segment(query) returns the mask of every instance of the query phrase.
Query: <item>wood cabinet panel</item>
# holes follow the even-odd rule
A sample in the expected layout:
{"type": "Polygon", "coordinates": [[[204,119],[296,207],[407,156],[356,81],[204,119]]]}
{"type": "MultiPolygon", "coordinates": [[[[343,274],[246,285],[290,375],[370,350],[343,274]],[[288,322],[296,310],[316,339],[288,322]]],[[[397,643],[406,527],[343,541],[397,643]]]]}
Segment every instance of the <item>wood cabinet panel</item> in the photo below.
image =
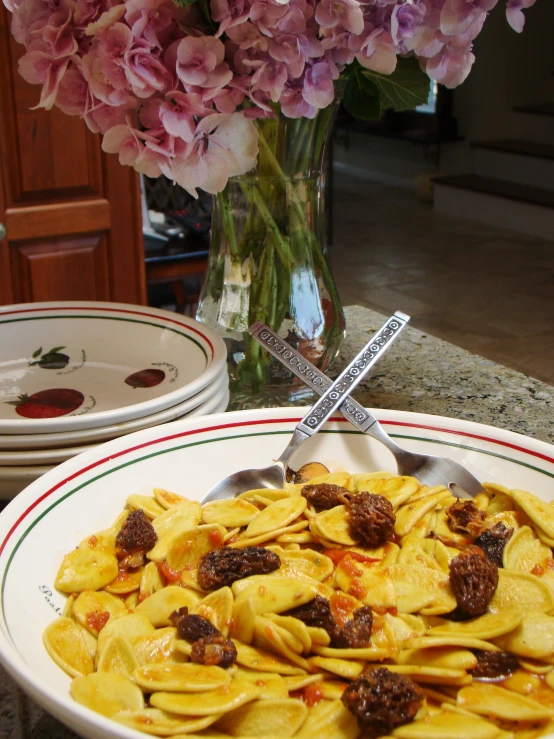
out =
{"type": "Polygon", "coordinates": [[[13,261],[14,269],[13,280],[16,302],[28,302],[58,300],[109,300],[109,276],[106,237],[99,234],[47,241],[43,240],[39,243],[22,243],[17,246],[17,255],[13,261]]]}
{"type": "Polygon", "coordinates": [[[72,199],[101,194],[102,177],[100,156],[97,137],[90,133],[81,119],[66,115],[56,107],[49,111],[34,108],[39,100],[40,87],[24,82],[17,70],[17,61],[25,50],[8,36],[6,27],[3,40],[6,74],[3,78],[0,93],[4,99],[3,109],[8,111],[3,122],[7,132],[7,139],[11,144],[6,152],[12,163],[9,174],[10,182],[7,207],[28,201],[36,202],[54,197],[72,199]]]}
{"type": "Polygon", "coordinates": [[[111,212],[110,205],[106,199],[91,201],[62,203],[38,206],[31,208],[10,208],[5,211],[5,224],[9,234],[16,234],[18,239],[28,239],[75,233],[82,233],[98,230],[109,229],[111,224],[111,212]]]}
{"type": "Polygon", "coordinates": [[[0,65],[2,80],[0,84],[0,177],[3,193],[0,188],[0,222],[7,227],[7,239],[0,243],[0,305],[14,302],[83,299],[146,304],[146,287],[139,180],[138,174],[131,169],[120,165],[116,156],[104,154],[101,149],[101,138],[88,130],[83,120],[66,115],[59,110],[32,110],[39,100],[41,88],[26,83],[17,72],[17,61],[25,50],[12,39],[9,32],[10,15],[0,1],[0,65]]]}
{"type": "MultiPolygon", "coordinates": [[[[30,200],[43,200],[47,197],[62,196],[72,198],[101,193],[101,168],[95,138],[79,118],[67,116],[56,107],[49,111],[35,108],[41,89],[18,78],[12,79],[13,99],[10,127],[13,138],[13,158],[17,157],[17,165],[13,170],[12,194],[13,198],[12,204],[30,200]]],[[[17,62],[23,49],[12,40],[10,47],[11,68],[18,77],[17,62]]]]}
{"type": "Polygon", "coordinates": [[[104,155],[104,188],[105,196],[110,205],[111,219],[111,226],[107,236],[108,241],[110,273],[110,299],[115,301],[146,304],[146,294],[147,296],[144,246],[142,232],[142,219],[139,175],[129,167],[120,165],[117,157],[113,155],[104,155]],[[137,294],[143,296],[137,301],[137,294]]]}

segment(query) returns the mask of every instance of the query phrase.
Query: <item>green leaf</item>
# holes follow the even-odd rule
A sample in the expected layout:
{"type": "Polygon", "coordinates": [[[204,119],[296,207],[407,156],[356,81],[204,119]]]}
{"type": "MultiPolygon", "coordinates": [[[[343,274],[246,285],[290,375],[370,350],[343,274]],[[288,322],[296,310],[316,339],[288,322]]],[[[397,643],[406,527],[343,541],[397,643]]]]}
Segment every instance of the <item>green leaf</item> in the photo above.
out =
{"type": "Polygon", "coordinates": [[[343,102],[345,107],[350,114],[364,121],[379,119],[381,112],[381,107],[379,97],[379,89],[374,83],[363,74],[363,69],[356,60],[351,66],[344,94],[343,102]]]}
{"type": "Polygon", "coordinates": [[[32,358],[35,358],[39,356],[42,352],[42,347],[40,347],[32,354],[32,358]]]}
{"type": "Polygon", "coordinates": [[[58,346],[60,347],[55,347],[51,349],[48,353],[49,354],[53,354],[57,353],[63,349],[65,349],[65,346],[58,346]]]}
{"type": "Polygon", "coordinates": [[[197,1],[195,0],[174,0],[179,7],[185,8],[197,1]]]}
{"type": "Polygon", "coordinates": [[[427,102],[430,88],[430,79],[421,69],[416,57],[399,57],[395,71],[391,75],[386,75],[370,70],[364,69],[361,73],[365,80],[372,82],[378,90],[381,105],[382,109],[392,109],[396,111],[409,110],[427,102]]]}

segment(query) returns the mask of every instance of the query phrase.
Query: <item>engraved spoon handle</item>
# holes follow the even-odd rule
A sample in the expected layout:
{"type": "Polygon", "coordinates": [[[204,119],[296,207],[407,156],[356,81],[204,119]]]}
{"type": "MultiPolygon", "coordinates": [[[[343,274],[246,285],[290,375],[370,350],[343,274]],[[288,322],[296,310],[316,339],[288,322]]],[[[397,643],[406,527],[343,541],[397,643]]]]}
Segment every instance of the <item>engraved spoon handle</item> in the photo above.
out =
{"type": "MultiPolygon", "coordinates": [[[[410,317],[398,310],[368,342],[333,383],[311,365],[309,366],[319,379],[315,386],[308,382],[321,396],[296,427],[292,439],[276,463],[285,464],[292,453],[304,440],[316,433],[321,427],[357,386],[408,322],[410,317]],[[321,387],[324,380],[325,388],[321,387]]],[[[250,327],[248,332],[273,354],[275,339],[292,352],[289,361],[281,354],[275,352],[275,356],[285,363],[297,374],[295,358],[309,364],[300,355],[287,345],[269,329],[258,321],[250,327]]],[[[366,417],[370,426],[376,420],[356,404],[356,408],[366,417]]],[[[366,429],[355,423],[362,430],[366,429]]],[[[303,379],[308,379],[300,374],[303,379]]]]}
{"type": "MultiPolygon", "coordinates": [[[[264,324],[257,322],[248,329],[252,336],[273,355],[316,392],[321,395],[327,393],[332,384],[331,380],[264,324]]],[[[356,385],[398,336],[408,323],[411,317],[398,310],[374,336],[351,364],[355,366],[360,355],[366,355],[368,362],[361,377],[357,378],[356,385]],[[372,352],[374,348],[380,347],[378,351],[372,352]]],[[[342,395],[342,404],[340,398],[326,418],[340,405],[339,410],[341,414],[362,432],[366,434],[373,425],[377,424],[376,428],[371,430],[371,434],[387,445],[391,444],[391,452],[398,449],[389,437],[383,438],[384,434],[375,432],[381,429],[376,418],[352,398],[342,395]]],[[[312,413],[319,405],[312,407],[312,413]]],[[[356,387],[351,386],[349,393],[356,387]]],[[[348,367],[343,373],[348,373],[348,367]]]]}

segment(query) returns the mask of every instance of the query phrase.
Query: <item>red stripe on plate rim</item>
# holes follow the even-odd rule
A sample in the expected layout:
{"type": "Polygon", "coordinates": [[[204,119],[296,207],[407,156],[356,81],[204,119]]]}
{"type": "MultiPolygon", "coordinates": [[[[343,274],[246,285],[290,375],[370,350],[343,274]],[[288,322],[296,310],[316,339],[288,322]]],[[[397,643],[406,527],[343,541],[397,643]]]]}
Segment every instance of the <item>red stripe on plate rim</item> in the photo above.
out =
{"type": "MultiPolygon", "coordinates": [[[[264,419],[220,424],[178,433],[151,440],[120,451],[96,461],[77,471],[57,483],[35,500],[18,518],[9,530],[0,547],[0,555],[2,554],[9,540],[22,521],[27,517],[36,506],[64,485],[85,473],[109,461],[146,447],[205,432],[241,427],[283,423],[298,423],[301,417],[264,419]]],[[[435,431],[469,438],[473,438],[507,447],[539,458],[554,464],[554,458],[514,444],[489,437],[456,430],[437,427],[429,425],[404,422],[382,420],[381,424],[391,426],[400,426],[418,429],[435,431]]],[[[345,423],[350,423],[347,419],[340,417],[332,417],[330,421],[345,423]]]]}
{"type": "Polygon", "coordinates": [[[0,312],[0,316],[16,314],[56,311],[75,311],[108,312],[136,315],[164,321],[175,324],[181,327],[185,326],[189,329],[203,338],[209,345],[213,356],[215,352],[214,347],[210,339],[199,330],[175,319],[146,312],[127,309],[113,308],[74,306],[69,305],[64,307],[38,308],[30,308],[28,309],[0,312]]]}
{"type": "Polygon", "coordinates": [[[454,434],[466,437],[494,443],[528,454],[554,464],[554,458],[539,452],[532,451],[524,447],[507,442],[481,435],[462,431],[449,430],[429,425],[409,423],[394,421],[382,421],[379,423],[394,426],[401,425],[399,426],[410,427],[454,434]]]}

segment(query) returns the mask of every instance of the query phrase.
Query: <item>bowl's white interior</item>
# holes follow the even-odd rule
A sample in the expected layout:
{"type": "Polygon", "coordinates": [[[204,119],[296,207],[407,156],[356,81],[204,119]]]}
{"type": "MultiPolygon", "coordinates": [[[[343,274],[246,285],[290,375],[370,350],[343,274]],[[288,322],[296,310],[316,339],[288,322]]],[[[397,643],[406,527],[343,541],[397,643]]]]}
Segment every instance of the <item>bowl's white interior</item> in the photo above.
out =
{"type": "MultiPolygon", "coordinates": [[[[53,582],[62,557],[85,537],[111,525],[131,493],[150,494],[154,486],[166,488],[191,498],[200,499],[206,489],[220,478],[238,469],[268,465],[286,446],[290,432],[301,415],[300,409],[270,409],[185,420],[143,431],[112,441],[65,463],[30,486],[0,515],[0,543],[17,520],[22,516],[0,555],[0,575],[2,579],[0,657],[27,687],[35,686],[43,703],[74,725],[79,716],[92,725],[102,726],[103,736],[133,737],[141,735],[108,722],[109,734],[100,718],[73,703],[68,697],[69,678],[53,663],[42,645],[42,631],[63,607],[65,597],[54,591],[53,582]],[[24,514],[31,504],[54,489],[29,512],[24,514]]],[[[485,426],[429,416],[389,411],[376,411],[376,415],[387,422],[385,428],[401,445],[415,451],[450,457],[467,466],[478,478],[528,490],[550,501],[554,496],[554,449],[546,444],[485,426]]],[[[355,431],[345,422],[331,422],[324,431],[306,443],[292,460],[294,468],[309,460],[321,461],[331,469],[345,469],[353,472],[396,468],[392,457],[382,445],[355,431]]]]}

